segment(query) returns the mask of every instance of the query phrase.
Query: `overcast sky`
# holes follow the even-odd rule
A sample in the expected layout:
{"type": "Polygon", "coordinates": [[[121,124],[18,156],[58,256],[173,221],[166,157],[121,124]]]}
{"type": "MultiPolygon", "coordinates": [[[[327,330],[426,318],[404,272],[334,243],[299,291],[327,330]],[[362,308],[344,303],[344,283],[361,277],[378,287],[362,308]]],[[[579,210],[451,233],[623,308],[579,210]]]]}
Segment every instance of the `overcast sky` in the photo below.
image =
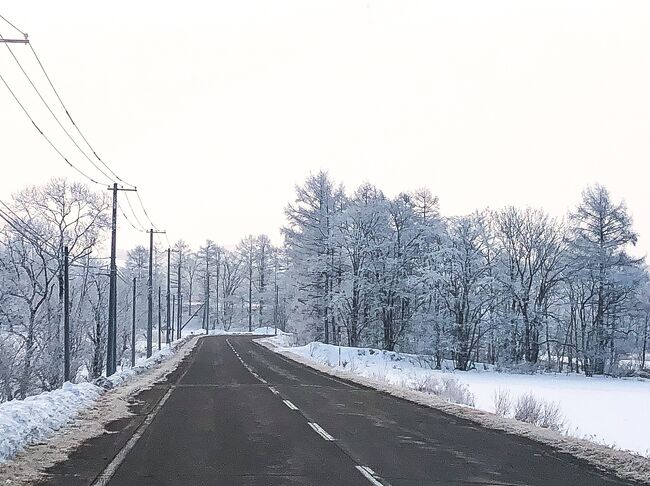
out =
{"type": "MultiPolygon", "coordinates": [[[[640,238],[639,253],[650,250],[648,181],[650,154],[650,2],[644,1],[371,1],[155,1],[67,2],[8,0],[0,4],[0,13],[26,32],[72,114],[98,152],[121,177],[137,185],[155,223],[168,230],[171,241],[181,237],[197,246],[207,237],[230,246],[248,233],[266,233],[279,243],[284,208],[307,175],[324,168],[351,190],[366,180],[379,186],[389,196],[426,185],[440,197],[442,211],[448,215],[464,214],[479,208],[510,205],[542,207],[557,216],[576,204],[585,185],[600,182],[629,204],[640,238]]],[[[40,137],[0,83],[0,200],[28,184],[41,184],[54,175],[77,177],[40,137]]],[[[31,92],[5,47],[0,50],[0,70],[42,127],[77,165],[93,176],[101,177],[70,145],[31,92]]],[[[51,99],[26,46],[14,46],[15,52],[51,99]]],[[[119,244],[123,248],[147,239],[123,224],[119,244]]],[[[17,33],[0,20],[0,34],[9,38],[17,33]]]]}

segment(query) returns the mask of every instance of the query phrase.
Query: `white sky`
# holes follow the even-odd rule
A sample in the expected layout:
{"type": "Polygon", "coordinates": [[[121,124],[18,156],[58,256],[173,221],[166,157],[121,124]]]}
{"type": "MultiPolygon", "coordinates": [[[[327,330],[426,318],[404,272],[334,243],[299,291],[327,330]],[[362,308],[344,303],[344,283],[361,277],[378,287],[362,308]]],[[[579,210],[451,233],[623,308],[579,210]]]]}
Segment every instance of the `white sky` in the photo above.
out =
{"type": "MultiPolygon", "coordinates": [[[[28,34],[69,109],[99,153],[122,177],[137,184],[155,223],[168,230],[172,240],[182,237],[195,246],[208,237],[230,246],[247,233],[268,233],[277,243],[285,205],[293,198],[295,184],[322,168],[351,189],[368,180],[389,195],[427,185],[440,197],[443,213],[450,215],[509,204],[539,206],[558,216],[577,203],[583,186],[599,181],[628,203],[641,236],[639,253],[650,250],[647,167],[650,156],[650,2],[642,1],[370,1],[157,1],[67,2],[7,0],[0,5],[0,13],[28,34]]],[[[55,174],[76,177],[39,136],[0,83],[0,199],[24,186],[42,183],[55,174]]],[[[0,49],[0,69],[41,125],[79,166],[96,175],[89,163],[75,153],[31,93],[5,48],[0,49]]],[[[15,46],[15,51],[48,94],[26,46],[15,46]]],[[[130,246],[147,238],[122,225],[119,246],[130,246]]],[[[15,33],[0,20],[0,33],[7,38],[15,33]]]]}

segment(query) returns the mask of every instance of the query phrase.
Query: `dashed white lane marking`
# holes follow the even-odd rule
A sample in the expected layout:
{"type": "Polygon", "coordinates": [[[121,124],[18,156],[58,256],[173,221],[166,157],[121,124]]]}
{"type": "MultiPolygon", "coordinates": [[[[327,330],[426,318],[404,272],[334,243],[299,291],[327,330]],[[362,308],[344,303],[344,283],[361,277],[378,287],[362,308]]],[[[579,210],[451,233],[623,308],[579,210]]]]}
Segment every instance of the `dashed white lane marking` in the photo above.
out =
{"type": "Polygon", "coordinates": [[[267,381],[256,373],[255,370],[246,363],[243,360],[239,354],[234,348],[228,339],[226,339],[226,342],[230,348],[244,367],[248,371],[259,381],[267,385],[267,381]]]}
{"type": "MultiPolygon", "coordinates": [[[[378,480],[378,477],[372,469],[368,466],[356,465],[355,468],[374,486],[386,486],[378,480]]],[[[261,377],[245,362],[234,348],[227,338],[226,342],[243,366],[257,379],[261,382],[267,384],[267,381],[261,377]]],[[[335,441],[334,437],[332,436],[319,425],[314,422],[308,422],[308,425],[326,441],[335,441]]],[[[300,410],[290,401],[282,398],[278,390],[272,386],[268,386],[269,390],[275,395],[281,398],[286,406],[290,409],[296,411],[300,410]]],[[[345,383],[346,385],[350,386],[349,384],[345,383]]]]}
{"type": "Polygon", "coordinates": [[[285,399],[283,401],[287,407],[291,409],[292,410],[298,410],[298,408],[290,401],[285,399]]]}
{"type": "Polygon", "coordinates": [[[371,468],[367,466],[357,465],[356,468],[369,482],[375,486],[384,486],[377,478],[376,474],[371,468]]]}
{"type": "Polygon", "coordinates": [[[309,426],[323,438],[328,441],[334,441],[334,438],[315,422],[308,422],[309,426]]]}

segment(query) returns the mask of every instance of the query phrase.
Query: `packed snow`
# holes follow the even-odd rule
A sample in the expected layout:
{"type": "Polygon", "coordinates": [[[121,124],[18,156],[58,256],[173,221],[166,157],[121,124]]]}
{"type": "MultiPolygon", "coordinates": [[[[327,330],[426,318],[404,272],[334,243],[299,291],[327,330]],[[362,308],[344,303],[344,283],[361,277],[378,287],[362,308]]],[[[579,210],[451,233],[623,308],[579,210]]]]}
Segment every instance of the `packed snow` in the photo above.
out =
{"type": "Polygon", "coordinates": [[[13,400],[0,404],[0,463],[5,462],[27,446],[39,443],[70,422],[82,411],[91,406],[106,390],[125,384],[134,376],[152,368],[174,355],[182,344],[188,340],[189,336],[171,344],[158,351],[154,352],[150,358],[139,358],[133,368],[124,366],[112,376],[99,378],[93,382],[73,383],[67,382],[59,389],[28,397],[24,400],[13,400]]]}
{"type": "Polygon", "coordinates": [[[56,390],[29,397],[24,400],[14,400],[0,404],[0,463],[10,458],[27,445],[36,443],[47,437],[67,423],[100,396],[102,389],[91,383],[72,384],[66,381],[61,389],[56,390]]]}
{"type": "Polygon", "coordinates": [[[291,345],[284,336],[280,340],[274,338],[270,341],[282,351],[289,352],[337,371],[412,390],[428,391],[448,401],[472,406],[484,411],[495,412],[495,393],[508,394],[513,405],[522,395],[531,394],[541,401],[554,402],[558,405],[563,419],[563,431],[575,437],[584,438],[602,444],[648,456],[650,451],[650,383],[646,380],[603,377],[589,377],[573,374],[517,374],[496,372],[493,367],[485,366],[478,370],[464,372],[454,371],[450,362],[445,362],[442,370],[433,370],[432,357],[391,352],[367,348],[354,348],[314,343],[298,347],[286,347],[291,345]],[[450,382],[453,386],[450,394],[434,387],[449,387],[450,382]],[[470,397],[462,392],[469,392],[470,397]]]}

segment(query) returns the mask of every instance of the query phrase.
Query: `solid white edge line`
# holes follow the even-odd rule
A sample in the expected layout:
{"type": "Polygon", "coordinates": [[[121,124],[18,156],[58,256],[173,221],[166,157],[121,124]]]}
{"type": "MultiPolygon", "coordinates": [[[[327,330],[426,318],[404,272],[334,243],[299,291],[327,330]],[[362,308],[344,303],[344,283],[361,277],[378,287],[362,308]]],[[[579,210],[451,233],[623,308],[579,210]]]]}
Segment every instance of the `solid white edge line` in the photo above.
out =
{"type": "Polygon", "coordinates": [[[173,391],[175,387],[170,387],[164,396],[158,403],[149,413],[143,422],[126,444],[118,453],[92,484],[92,486],[106,486],[112,478],[117,470],[128,454],[131,451],[159,411],[165,403],[173,391]]]}
{"type": "Polygon", "coordinates": [[[375,478],[375,475],[374,471],[367,466],[356,465],[355,467],[369,482],[375,486],[383,486],[383,484],[375,478]]]}
{"type": "Polygon", "coordinates": [[[323,438],[328,441],[334,441],[334,438],[315,422],[308,422],[309,426],[323,438]]]}
{"type": "Polygon", "coordinates": [[[283,401],[287,407],[291,409],[292,410],[298,410],[298,408],[290,401],[285,399],[283,401]]]}

